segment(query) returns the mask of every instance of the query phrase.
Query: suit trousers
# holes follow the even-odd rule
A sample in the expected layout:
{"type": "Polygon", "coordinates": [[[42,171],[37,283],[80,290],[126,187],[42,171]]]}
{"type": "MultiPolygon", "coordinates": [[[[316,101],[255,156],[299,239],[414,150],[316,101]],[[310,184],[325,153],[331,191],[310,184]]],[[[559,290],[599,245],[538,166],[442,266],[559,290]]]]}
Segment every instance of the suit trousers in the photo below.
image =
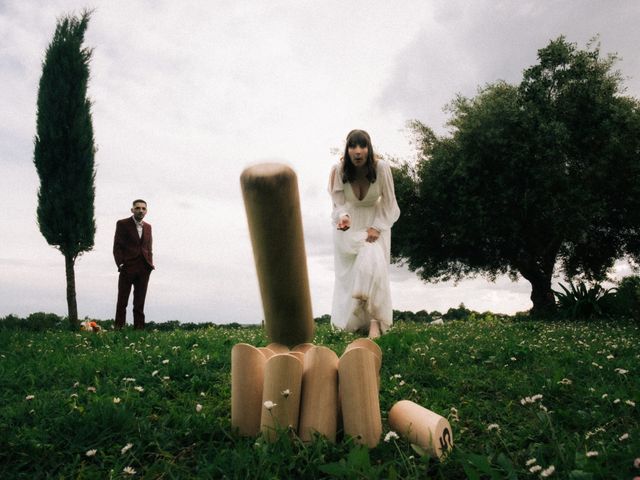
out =
{"type": "Polygon", "coordinates": [[[126,309],[132,286],[133,288],[133,320],[135,329],[143,329],[145,324],[144,306],[151,269],[142,256],[141,256],[121,268],[119,276],[118,287],[118,295],[115,320],[115,327],[119,329],[123,328],[126,322],[126,309]]]}

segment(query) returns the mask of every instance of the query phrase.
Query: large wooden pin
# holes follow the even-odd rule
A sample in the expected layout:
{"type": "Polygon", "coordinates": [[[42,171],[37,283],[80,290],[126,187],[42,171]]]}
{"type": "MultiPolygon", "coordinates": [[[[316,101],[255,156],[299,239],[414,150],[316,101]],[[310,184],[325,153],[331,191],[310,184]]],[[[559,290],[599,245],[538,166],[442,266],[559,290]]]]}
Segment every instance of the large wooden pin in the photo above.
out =
{"type": "Polygon", "coordinates": [[[382,429],[379,401],[376,359],[374,354],[366,348],[356,347],[345,352],[339,360],[339,384],[344,432],[360,443],[374,448],[379,442],[382,429]]]}
{"type": "Polygon", "coordinates": [[[241,343],[234,346],[231,353],[231,377],[232,381],[231,404],[231,424],[242,436],[256,436],[260,430],[261,411],[266,357],[260,350],[248,344],[241,343]]]}
{"type": "Polygon", "coordinates": [[[321,346],[315,346],[307,350],[304,356],[304,363],[301,408],[299,430],[299,436],[304,442],[312,441],[314,432],[324,436],[331,442],[335,442],[336,437],[338,410],[338,357],[331,349],[321,346]]]}
{"type": "Polygon", "coordinates": [[[447,419],[409,400],[403,400],[396,403],[388,413],[389,426],[401,436],[413,444],[419,446],[429,454],[439,458],[450,450],[453,445],[452,429],[447,419]]]}
{"type": "Polygon", "coordinates": [[[314,330],[299,198],[296,173],[285,165],[274,163],[265,163],[246,168],[242,173],[240,179],[248,222],[264,311],[266,332],[271,340],[291,347],[298,344],[311,341],[314,334],[314,330]]]}

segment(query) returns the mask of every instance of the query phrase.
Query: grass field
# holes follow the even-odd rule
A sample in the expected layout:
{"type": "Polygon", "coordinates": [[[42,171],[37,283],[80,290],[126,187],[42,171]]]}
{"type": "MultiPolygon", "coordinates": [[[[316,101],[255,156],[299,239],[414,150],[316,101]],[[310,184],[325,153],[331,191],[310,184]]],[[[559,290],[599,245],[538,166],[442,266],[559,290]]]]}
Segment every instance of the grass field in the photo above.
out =
{"type": "MultiPolygon", "coordinates": [[[[439,326],[402,322],[378,341],[383,353],[380,401],[385,435],[387,412],[397,400],[410,399],[450,419],[456,449],[442,463],[419,455],[403,440],[390,440],[369,451],[342,437],[336,445],[319,440],[309,446],[283,436],[275,444],[236,436],[230,429],[230,350],[239,341],[261,346],[269,343],[259,328],[210,327],[197,330],[107,332],[101,335],[57,330],[30,332],[13,328],[0,330],[0,479],[73,478],[261,478],[267,479],[300,478],[513,478],[630,479],[640,474],[640,436],[640,417],[637,404],[640,400],[640,330],[637,324],[621,322],[559,323],[528,320],[498,320],[489,315],[473,321],[452,321],[439,326]]],[[[326,325],[320,325],[315,340],[341,354],[354,335],[334,332],[326,325]]]]}

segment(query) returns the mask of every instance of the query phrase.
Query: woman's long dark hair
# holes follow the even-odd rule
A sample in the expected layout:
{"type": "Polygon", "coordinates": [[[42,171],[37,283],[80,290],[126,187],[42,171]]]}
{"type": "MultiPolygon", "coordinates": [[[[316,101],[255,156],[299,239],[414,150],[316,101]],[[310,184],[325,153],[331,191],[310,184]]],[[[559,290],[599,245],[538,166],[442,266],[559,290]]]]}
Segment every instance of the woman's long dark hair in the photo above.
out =
{"type": "Polygon", "coordinates": [[[343,166],[342,179],[343,183],[352,182],[356,180],[356,168],[349,156],[348,149],[357,146],[368,149],[368,152],[366,164],[367,172],[366,177],[370,183],[374,183],[376,180],[376,168],[375,161],[376,157],[374,152],[369,134],[365,131],[356,129],[348,133],[343,159],[343,166]]]}

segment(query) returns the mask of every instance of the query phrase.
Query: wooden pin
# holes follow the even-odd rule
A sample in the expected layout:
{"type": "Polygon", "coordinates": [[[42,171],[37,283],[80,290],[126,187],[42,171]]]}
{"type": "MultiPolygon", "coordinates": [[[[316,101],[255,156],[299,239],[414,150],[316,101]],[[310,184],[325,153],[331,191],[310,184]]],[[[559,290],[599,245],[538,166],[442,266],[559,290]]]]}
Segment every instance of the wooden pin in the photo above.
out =
{"type": "Polygon", "coordinates": [[[231,401],[231,424],[242,436],[256,436],[260,430],[261,409],[266,358],[261,351],[248,344],[240,343],[233,347],[231,353],[231,378],[232,382],[231,401]]]}
{"type": "Polygon", "coordinates": [[[275,441],[277,432],[290,428],[297,430],[298,424],[303,367],[302,362],[294,356],[289,354],[277,354],[267,360],[265,365],[263,393],[262,397],[260,429],[269,441],[275,441]]]}
{"type": "Polygon", "coordinates": [[[288,354],[293,356],[297,358],[301,363],[304,363],[304,359],[305,355],[303,352],[297,351],[289,351],[288,354]]]}
{"type": "Polygon", "coordinates": [[[315,346],[314,344],[310,343],[304,343],[297,345],[292,348],[292,351],[298,351],[306,354],[306,352],[315,346]]]}
{"type": "Polygon", "coordinates": [[[274,355],[276,353],[267,347],[258,347],[258,348],[265,357],[267,359],[274,355]]]}
{"type": "Polygon", "coordinates": [[[439,458],[451,449],[453,445],[452,429],[447,419],[409,400],[403,400],[396,403],[389,412],[388,419],[390,427],[408,441],[422,448],[429,454],[439,458]]]}
{"type": "Polygon", "coordinates": [[[376,368],[379,373],[382,361],[382,351],[379,345],[375,342],[368,338],[358,338],[346,346],[345,352],[357,347],[365,348],[375,355],[376,359],[376,368]]]}
{"type": "Polygon", "coordinates": [[[339,382],[342,416],[345,434],[351,436],[358,442],[372,448],[376,446],[379,442],[382,431],[381,417],[379,404],[376,359],[375,355],[365,348],[361,347],[356,347],[345,352],[339,360],[339,382]]]}
{"type": "Polygon", "coordinates": [[[302,396],[300,414],[299,436],[304,442],[312,441],[314,433],[318,433],[324,436],[331,442],[335,442],[336,436],[338,413],[338,357],[331,349],[321,346],[316,346],[308,349],[304,356],[304,365],[302,387],[302,396]]]}
{"type": "Polygon", "coordinates": [[[245,206],[264,311],[266,334],[272,341],[291,346],[311,341],[314,335],[314,324],[313,320],[297,180],[295,172],[285,165],[274,163],[263,163],[245,169],[242,173],[240,179],[245,206]]]}
{"type": "Polygon", "coordinates": [[[268,345],[265,347],[276,353],[289,353],[289,347],[280,343],[274,342],[273,342],[268,345]]]}

